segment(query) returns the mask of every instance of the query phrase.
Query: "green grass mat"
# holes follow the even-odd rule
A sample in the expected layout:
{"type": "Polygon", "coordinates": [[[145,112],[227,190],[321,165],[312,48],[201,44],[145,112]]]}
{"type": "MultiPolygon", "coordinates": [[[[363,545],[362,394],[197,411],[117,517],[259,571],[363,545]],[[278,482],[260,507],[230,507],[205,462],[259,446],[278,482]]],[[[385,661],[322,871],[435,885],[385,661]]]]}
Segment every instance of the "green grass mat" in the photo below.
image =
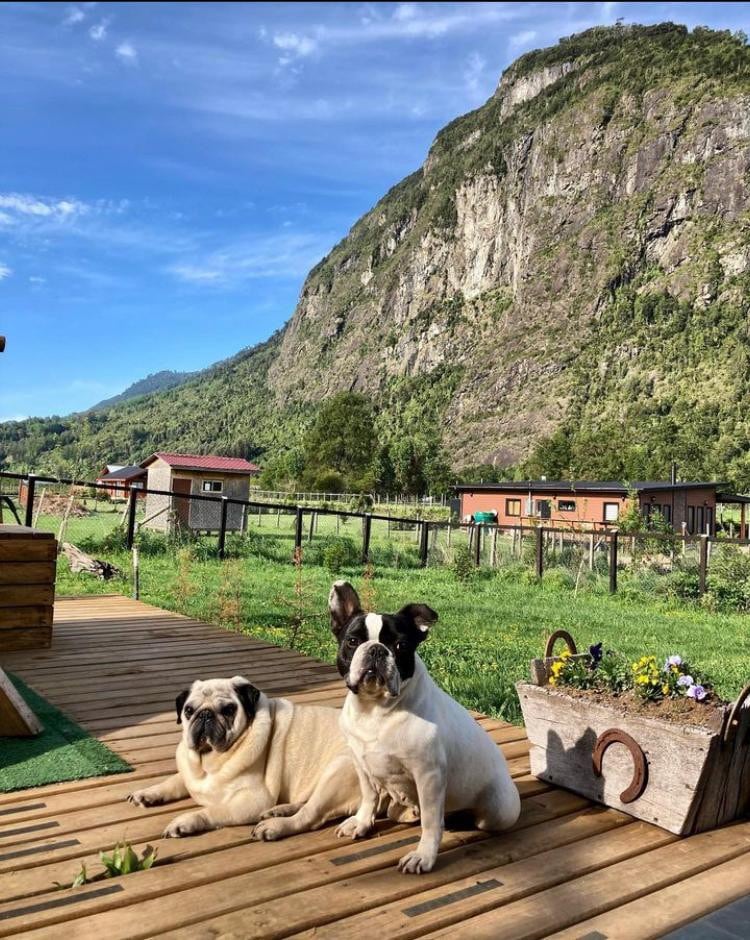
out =
{"type": "Polygon", "coordinates": [[[18,677],[10,676],[14,685],[45,728],[40,735],[28,738],[0,737],[0,793],[66,781],[126,772],[132,769],[127,763],[28,687],[18,677]]]}

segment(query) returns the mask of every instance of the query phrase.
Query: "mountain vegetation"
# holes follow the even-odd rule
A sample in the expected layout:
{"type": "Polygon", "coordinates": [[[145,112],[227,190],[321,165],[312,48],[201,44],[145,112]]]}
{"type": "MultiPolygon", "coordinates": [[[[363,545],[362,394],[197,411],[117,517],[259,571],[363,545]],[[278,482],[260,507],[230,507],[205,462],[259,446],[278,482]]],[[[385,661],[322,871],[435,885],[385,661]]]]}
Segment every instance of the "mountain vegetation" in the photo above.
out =
{"type": "Polygon", "coordinates": [[[87,410],[92,411],[102,411],[122,402],[155,392],[168,389],[184,383],[194,374],[169,370],[163,370],[156,373],[149,374],[146,378],[137,381],[126,388],[123,392],[99,402],[87,410]]]}
{"type": "Polygon", "coordinates": [[[237,454],[261,461],[270,485],[326,482],[344,487],[440,489],[454,476],[665,477],[673,458],[685,476],[723,479],[750,488],[750,308],[750,50],[744,35],[667,24],[593,29],[519,58],[504,74],[490,101],[440,130],[422,167],[393,188],[308,275],[291,321],[269,340],[176,386],[82,415],[0,425],[0,463],[8,467],[86,472],[108,461],[131,461],[159,448],[237,454]],[[337,450],[330,439],[350,407],[360,451],[337,450]]]}

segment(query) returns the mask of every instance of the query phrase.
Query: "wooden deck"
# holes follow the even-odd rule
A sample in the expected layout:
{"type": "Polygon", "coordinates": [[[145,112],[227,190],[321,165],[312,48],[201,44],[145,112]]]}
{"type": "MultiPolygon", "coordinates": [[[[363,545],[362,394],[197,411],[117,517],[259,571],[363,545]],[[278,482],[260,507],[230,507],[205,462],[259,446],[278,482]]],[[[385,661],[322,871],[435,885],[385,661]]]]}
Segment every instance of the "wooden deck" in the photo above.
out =
{"type": "Polygon", "coordinates": [[[135,766],[133,773],[0,795],[0,936],[59,937],[62,923],[70,926],[77,940],[165,936],[184,938],[313,936],[317,938],[446,936],[508,938],[653,938],[750,892],[750,822],[684,840],[536,781],[529,774],[524,729],[479,718],[506,755],[523,797],[522,818],[513,832],[495,837],[462,828],[446,831],[437,868],[427,876],[402,876],[394,866],[406,846],[417,841],[417,828],[380,823],[377,835],[360,843],[341,843],[329,828],[272,844],[251,843],[249,827],[230,828],[187,840],[160,840],[163,825],[188,802],[146,811],[126,803],[128,791],[171,772],[178,733],[173,710],[174,695],[195,677],[244,673],[268,692],[303,701],[341,703],[343,687],[335,670],[300,655],[120,597],[58,600],[53,649],[3,655],[4,664],[135,766]],[[84,861],[91,875],[99,871],[97,853],[122,840],[159,846],[159,862],[153,870],[74,889],[56,889],[54,881],[70,883],[84,861]]]}

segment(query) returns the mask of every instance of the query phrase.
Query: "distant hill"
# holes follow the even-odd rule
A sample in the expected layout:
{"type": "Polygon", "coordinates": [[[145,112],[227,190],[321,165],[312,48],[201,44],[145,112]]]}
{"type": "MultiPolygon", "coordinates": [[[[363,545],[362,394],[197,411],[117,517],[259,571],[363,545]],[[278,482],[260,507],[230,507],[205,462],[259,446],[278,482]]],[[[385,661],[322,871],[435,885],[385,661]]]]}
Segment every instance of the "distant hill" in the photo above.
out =
{"type": "Polygon", "coordinates": [[[750,49],[744,35],[665,23],[655,26],[599,27],[521,57],[507,69],[490,100],[440,130],[421,167],[390,190],[307,276],[296,311],[283,330],[258,346],[157,393],[128,390],[129,399],[83,415],[0,424],[0,466],[97,468],[106,462],[166,448],[235,454],[264,462],[294,445],[321,401],[344,389],[362,393],[375,403],[380,441],[403,450],[416,435],[441,443],[455,468],[484,463],[557,477],[641,479],[663,476],[674,458],[689,479],[717,477],[750,487],[750,49]]]}
{"type": "Polygon", "coordinates": [[[187,372],[178,372],[170,370],[163,370],[158,372],[150,374],[143,379],[136,381],[119,394],[103,400],[92,406],[88,411],[101,411],[128,400],[152,393],[169,389],[182,384],[197,373],[187,372]]]}

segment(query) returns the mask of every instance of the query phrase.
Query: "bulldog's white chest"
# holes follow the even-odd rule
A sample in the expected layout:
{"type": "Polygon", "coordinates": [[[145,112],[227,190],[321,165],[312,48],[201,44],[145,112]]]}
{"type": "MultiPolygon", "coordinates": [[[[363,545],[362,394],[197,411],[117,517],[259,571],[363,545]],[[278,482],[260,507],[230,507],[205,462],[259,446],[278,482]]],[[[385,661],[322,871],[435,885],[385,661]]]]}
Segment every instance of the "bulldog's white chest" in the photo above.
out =
{"type": "Polygon", "coordinates": [[[350,746],[358,763],[376,790],[387,793],[394,801],[403,805],[416,807],[418,805],[417,792],[412,772],[407,766],[409,757],[408,753],[400,747],[388,728],[380,727],[375,723],[357,721],[355,728],[346,729],[350,746]]]}

